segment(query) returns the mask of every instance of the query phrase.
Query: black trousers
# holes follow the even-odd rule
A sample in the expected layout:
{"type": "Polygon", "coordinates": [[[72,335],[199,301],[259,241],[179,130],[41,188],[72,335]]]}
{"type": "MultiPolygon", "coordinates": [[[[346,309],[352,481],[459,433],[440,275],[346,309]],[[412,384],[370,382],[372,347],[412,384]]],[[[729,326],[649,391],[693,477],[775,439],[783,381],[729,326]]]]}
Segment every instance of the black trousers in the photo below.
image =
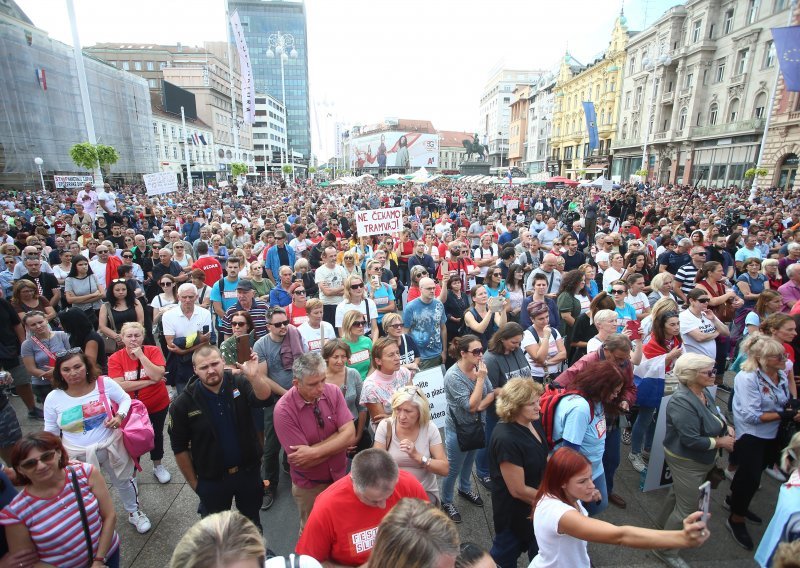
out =
{"type": "Polygon", "coordinates": [[[775,462],[781,449],[777,439],[764,439],[749,434],[745,434],[735,442],[736,459],[738,467],[731,485],[731,512],[736,515],[744,516],[749,508],[750,503],[758,488],[762,472],[768,464],[775,462]]]}
{"type": "Polygon", "coordinates": [[[336,313],[337,305],[323,305],[323,321],[328,322],[334,329],[338,337],[338,332],[335,325],[336,313]]]}
{"type": "Polygon", "coordinates": [[[169,408],[169,406],[160,411],[153,413],[148,413],[150,419],[154,430],[154,446],[149,455],[152,461],[159,461],[163,459],[164,453],[164,426],[169,408]]]}
{"type": "Polygon", "coordinates": [[[237,510],[249,519],[263,532],[260,520],[260,507],[263,500],[263,485],[258,465],[254,465],[230,474],[226,473],[221,479],[214,480],[199,478],[196,491],[201,503],[200,509],[202,517],[215,513],[230,510],[235,497],[237,510]]]}

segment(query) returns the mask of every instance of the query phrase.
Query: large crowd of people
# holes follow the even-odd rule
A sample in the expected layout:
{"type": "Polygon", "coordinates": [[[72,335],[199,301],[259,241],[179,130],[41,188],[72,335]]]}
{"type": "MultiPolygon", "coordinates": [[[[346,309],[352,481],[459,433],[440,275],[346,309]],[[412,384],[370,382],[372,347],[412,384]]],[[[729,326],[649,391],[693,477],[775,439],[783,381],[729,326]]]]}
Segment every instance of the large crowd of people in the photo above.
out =
{"type": "Polygon", "coordinates": [[[383,188],[369,178],[356,185],[323,187],[299,181],[197,189],[192,193],[150,195],[139,185],[0,194],[0,367],[5,385],[0,394],[0,483],[4,488],[0,521],[7,539],[0,566],[118,566],[125,549],[115,529],[118,518],[107,487],[117,493],[127,520],[141,534],[152,528],[139,502],[139,477],[152,474],[161,485],[175,478],[163,462],[167,440],[182,478],[197,493],[202,520],[175,549],[172,566],[200,565],[215,554],[258,567],[271,553],[256,536],[278,496],[281,476],[288,475],[301,524],[295,554],[326,566],[515,566],[523,553],[534,567],[590,567],[587,541],[650,549],[667,567],[686,567],[679,550],[702,545],[711,535],[697,503],[698,489],[707,479],[725,496],[727,534],[714,534],[753,553],[760,566],[785,566],[798,546],[800,411],[797,394],[800,357],[800,196],[792,190],[633,185],[612,191],[557,186],[481,185],[442,176],[430,184],[383,188]],[[615,474],[625,457],[643,478],[656,449],[671,471],[672,484],[654,528],[615,526],[601,520],[606,507],[629,507],[614,487],[615,474]],[[475,481],[492,497],[494,538],[489,552],[459,540],[460,508],[485,505],[475,481]],[[746,525],[765,522],[751,508],[764,473],[782,484],[773,519],[759,543],[746,525]],[[357,211],[400,206],[403,224],[392,234],[359,234],[357,211]],[[446,407],[443,432],[433,422],[428,398],[414,375],[439,368],[446,407]],[[144,413],[154,431],[147,450],[134,450],[130,425],[144,413]],[[10,396],[23,402],[28,414],[17,418],[10,396]],[[52,531],[53,521],[61,518],[74,534],[52,531]],[[665,421],[664,437],[656,437],[657,420],[665,421]]]}

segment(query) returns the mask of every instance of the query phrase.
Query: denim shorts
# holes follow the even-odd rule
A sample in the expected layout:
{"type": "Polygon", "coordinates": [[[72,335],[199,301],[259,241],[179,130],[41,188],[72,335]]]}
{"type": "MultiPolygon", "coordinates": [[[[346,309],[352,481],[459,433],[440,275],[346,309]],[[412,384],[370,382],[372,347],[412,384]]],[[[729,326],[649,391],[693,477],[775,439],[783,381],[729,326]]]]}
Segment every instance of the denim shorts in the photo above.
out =
{"type": "Polygon", "coordinates": [[[6,448],[14,445],[22,436],[21,428],[14,410],[10,402],[8,402],[0,412],[0,447],[6,448]]]}

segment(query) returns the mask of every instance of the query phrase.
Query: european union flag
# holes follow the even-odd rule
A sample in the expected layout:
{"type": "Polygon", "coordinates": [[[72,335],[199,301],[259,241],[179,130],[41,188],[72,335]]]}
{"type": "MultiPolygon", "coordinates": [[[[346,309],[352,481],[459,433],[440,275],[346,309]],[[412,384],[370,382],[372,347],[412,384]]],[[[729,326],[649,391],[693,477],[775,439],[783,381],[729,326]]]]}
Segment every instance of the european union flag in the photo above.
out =
{"type": "Polygon", "coordinates": [[[790,26],[792,27],[772,28],[772,32],[778,61],[783,76],[786,89],[795,92],[800,91],[800,26],[790,26]]]}
{"type": "Polygon", "coordinates": [[[587,129],[589,136],[589,150],[591,151],[599,147],[599,139],[595,108],[593,102],[589,101],[590,102],[582,102],[586,121],[587,129]]]}

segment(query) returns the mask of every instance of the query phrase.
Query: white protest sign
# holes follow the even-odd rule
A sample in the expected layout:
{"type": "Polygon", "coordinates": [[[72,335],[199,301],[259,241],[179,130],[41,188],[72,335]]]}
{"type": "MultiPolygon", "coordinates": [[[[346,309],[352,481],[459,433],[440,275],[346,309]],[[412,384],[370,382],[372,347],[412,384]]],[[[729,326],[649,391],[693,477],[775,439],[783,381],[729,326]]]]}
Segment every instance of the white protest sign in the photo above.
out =
{"type": "Polygon", "coordinates": [[[510,200],[506,201],[506,210],[510,212],[519,207],[519,200],[510,200]]]}
{"type": "Polygon", "coordinates": [[[178,191],[177,175],[173,172],[158,172],[160,173],[147,174],[143,175],[143,179],[146,186],[146,191],[148,196],[159,195],[178,191]]]}
{"type": "Polygon", "coordinates": [[[445,420],[447,404],[444,389],[444,381],[443,366],[440,366],[420,372],[414,375],[413,381],[414,385],[420,388],[425,394],[429,402],[431,421],[439,428],[443,428],[445,424],[445,420]]]}
{"type": "Polygon", "coordinates": [[[374,235],[389,234],[393,234],[403,229],[403,211],[402,207],[395,207],[393,208],[388,208],[360,211],[356,211],[356,218],[357,232],[359,237],[374,235]]]}
{"type": "Polygon", "coordinates": [[[91,175],[65,176],[55,175],[53,176],[56,188],[74,189],[79,188],[83,188],[84,184],[93,182],[93,178],[91,175]]]}
{"type": "Polygon", "coordinates": [[[604,179],[602,183],[602,191],[605,192],[612,192],[613,188],[613,183],[615,183],[611,180],[606,180],[604,179]]]}

